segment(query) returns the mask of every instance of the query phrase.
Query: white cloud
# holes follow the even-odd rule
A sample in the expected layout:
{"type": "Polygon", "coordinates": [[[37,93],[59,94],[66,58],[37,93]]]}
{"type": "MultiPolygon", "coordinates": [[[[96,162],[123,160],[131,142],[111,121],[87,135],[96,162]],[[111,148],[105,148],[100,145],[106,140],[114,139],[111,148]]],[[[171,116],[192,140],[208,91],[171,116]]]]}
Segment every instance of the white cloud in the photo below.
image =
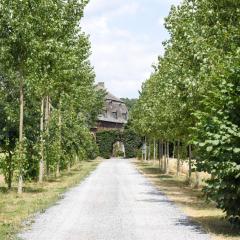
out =
{"type": "Polygon", "coordinates": [[[156,18],[156,39],[149,35],[147,27],[141,27],[145,25],[141,13],[146,5],[138,3],[142,1],[128,0],[92,0],[87,8],[86,17],[83,22],[82,25],[85,32],[90,34],[90,40],[92,44],[92,52],[91,61],[95,69],[97,81],[104,81],[108,89],[114,94],[119,97],[137,97],[143,81],[150,76],[152,69],[151,65],[157,60],[157,56],[164,51],[163,50],[159,36],[158,29],[160,33],[162,28],[163,18],[156,18]],[[132,30],[128,26],[120,27],[116,24],[112,23],[122,23],[122,20],[126,19],[130,16],[135,16],[139,21],[138,30],[132,30]]]}
{"type": "Polygon", "coordinates": [[[101,14],[103,13],[108,15],[114,17],[126,14],[135,14],[140,8],[140,6],[138,2],[136,1],[126,2],[126,3],[121,0],[96,0],[91,0],[86,9],[87,10],[87,14],[91,15],[89,16],[95,15],[100,13],[101,14]]]}

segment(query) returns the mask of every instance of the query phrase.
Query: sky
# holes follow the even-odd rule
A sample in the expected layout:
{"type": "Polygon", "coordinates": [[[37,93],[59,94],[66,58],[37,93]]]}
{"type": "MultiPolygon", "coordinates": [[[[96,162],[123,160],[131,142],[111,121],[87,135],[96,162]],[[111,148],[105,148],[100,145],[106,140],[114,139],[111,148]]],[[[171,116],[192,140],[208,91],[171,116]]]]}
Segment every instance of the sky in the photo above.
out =
{"type": "Polygon", "coordinates": [[[168,37],[167,31],[164,27],[164,19],[168,14],[172,5],[178,5],[181,0],[91,0],[85,10],[85,15],[81,25],[84,32],[90,35],[90,39],[92,48],[91,50],[92,54],[90,59],[96,74],[96,82],[104,82],[107,89],[113,94],[118,97],[136,98],[143,82],[150,77],[153,70],[152,65],[157,62],[158,55],[163,55],[164,51],[162,44],[168,37]]]}

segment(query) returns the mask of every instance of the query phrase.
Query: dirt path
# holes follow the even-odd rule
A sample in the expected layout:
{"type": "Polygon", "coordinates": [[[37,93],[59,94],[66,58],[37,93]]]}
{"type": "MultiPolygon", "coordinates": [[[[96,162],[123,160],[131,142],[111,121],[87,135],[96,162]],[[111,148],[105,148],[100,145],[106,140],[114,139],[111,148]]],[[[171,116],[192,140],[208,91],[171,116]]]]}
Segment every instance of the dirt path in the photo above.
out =
{"type": "Polygon", "coordinates": [[[86,179],[83,183],[67,192],[62,200],[56,205],[50,208],[44,213],[36,217],[35,221],[30,230],[19,235],[22,239],[31,240],[159,240],[207,240],[210,238],[199,227],[190,222],[184,214],[160,192],[148,182],[148,180],[138,172],[129,160],[112,159],[107,160],[100,164],[96,171],[86,179]]]}

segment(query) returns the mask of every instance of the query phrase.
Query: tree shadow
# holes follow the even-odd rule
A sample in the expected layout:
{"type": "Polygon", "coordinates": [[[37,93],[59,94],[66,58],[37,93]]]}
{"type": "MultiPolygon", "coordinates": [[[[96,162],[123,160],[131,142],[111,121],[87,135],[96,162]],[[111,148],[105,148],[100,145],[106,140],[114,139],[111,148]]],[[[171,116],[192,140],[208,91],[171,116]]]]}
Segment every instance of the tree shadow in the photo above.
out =
{"type": "Polygon", "coordinates": [[[207,234],[207,232],[195,221],[186,217],[184,217],[179,219],[178,218],[175,222],[175,225],[178,225],[190,227],[192,231],[193,230],[195,232],[196,232],[200,234],[207,234]]]}
{"type": "Polygon", "coordinates": [[[6,187],[2,186],[1,188],[0,186],[0,193],[5,194],[9,193],[11,190],[10,190],[6,187]]]}
{"type": "Polygon", "coordinates": [[[204,226],[208,226],[207,227],[211,233],[213,233],[217,235],[223,235],[231,237],[239,237],[240,240],[240,227],[232,225],[226,219],[222,217],[216,216],[202,216],[200,217],[192,217],[193,221],[197,222],[201,222],[204,226]]]}
{"type": "Polygon", "coordinates": [[[45,189],[41,187],[23,187],[23,192],[28,193],[41,193],[46,192],[46,189],[45,189]]]}

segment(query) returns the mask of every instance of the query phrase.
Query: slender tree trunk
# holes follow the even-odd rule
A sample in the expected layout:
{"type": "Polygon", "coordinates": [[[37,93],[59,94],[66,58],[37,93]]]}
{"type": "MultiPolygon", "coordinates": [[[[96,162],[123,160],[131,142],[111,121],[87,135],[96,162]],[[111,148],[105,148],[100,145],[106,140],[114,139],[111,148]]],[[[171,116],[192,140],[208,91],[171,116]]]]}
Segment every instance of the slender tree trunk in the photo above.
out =
{"type": "Polygon", "coordinates": [[[78,155],[76,153],[75,158],[75,164],[79,163],[78,162],[78,155]]]}
{"type": "Polygon", "coordinates": [[[192,152],[191,143],[189,146],[189,171],[187,172],[189,172],[188,176],[189,180],[189,182],[191,182],[192,170],[192,152]]]}
{"type": "Polygon", "coordinates": [[[23,79],[21,75],[20,77],[20,109],[19,134],[19,157],[20,161],[19,166],[19,170],[18,187],[18,194],[22,194],[23,186],[23,162],[22,164],[23,158],[23,135],[24,115],[24,98],[23,83],[23,79]]]}
{"type": "Polygon", "coordinates": [[[60,175],[60,165],[59,160],[58,160],[56,168],[56,177],[59,177],[60,175]]]}
{"type": "Polygon", "coordinates": [[[59,157],[57,162],[56,173],[56,177],[59,177],[60,175],[60,166],[61,150],[62,139],[61,132],[62,125],[61,110],[61,103],[60,101],[59,112],[58,126],[59,128],[59,157]]]}
{"type": "Polygon", "coordinates": [[[167,175],[169,172],[169,163],[170,159],[169,161],[170,154],[169,149],[169,141],[167,141],[167,175]]]}
{"type": "Polygon", "coordinates": [[[71,164],[72,163],[68,162],[68,173],[72,172],[71,171],[71,164]]]}
{"type": "Polygon", "coordinates": [[[7,175],[8,174],[7,180],[6,178],[7,182],[8,189],[9,191],[12,187],[12,183],[13,171],[12,154],[11,151],[8,151],[8,166],[9,166],[7,171],[8,171],[7,175]]]}
{"type": "Polygon", "coordinates": [[[150,141],[149,139],[149,141],[148,154],[148,160],[151,160],[151,146],[150,143],[151,145],[150,141]]]}
{"type": "MultiPolygon", "coordinates": [[[[49,124],[50,108],[50,103],[49,96],[46,97],[45,112],[45,126],[47,140],[49,137],[49,124]]],[[[49,175],[49,160],[46,155],[46,173],[48,177],[49,175]]]]}
{"type": "Polygon", "coordinates": [[[164,143],[162,139],[161,144],[161,169],[164,173],[164,143]]]}
{"type": "Polygon", "coordinates": [[[167,145],[165,140],[164,145],[164,173],[167,173],[167,145]]]}
{"type": "Polygon", "coordinates": [[[175,156],[175,151],[176,147],[175,144],[175,140],[173,143],[173,152],[172,157],[174,160],[175,156]]]}
{"type": "Polygon", "coordinates": [[[157,142],[155,138],[155,152],[156,156],[155,154],[156,161],[158,159],[159,151],[158,152],[159,146],[158,148],[159,143],[158,139],[157,142]]]}
{"type": "Polygon", "coordinates": [[[165,144],[166,150],[165,149],[166,159],[166,171],[165,171],[167,175],[169,172],[169,143],[167,140],[165,144]]]}
{"type": "Polygon", "coordinates": [[[161,144],[159,139],[158,142],[158,158],[159,172],[161,169],[161,152],[160,154],[161,150],[161,144]]]}
{"type": "Polygon", "coordinates": [[[41,109],[40,126],[40,137],[41,153],[41,158],[39,164],[39,183],[42,183],[43,182],[44,170],[44,141],[43,137],[44,127],[44,100],[45,102],[44,96],[41,101],[41,109]]]}
{"type": "Polygon", "coordinates": [[[177,146],[177,176],[181,175],[180,174],[180,142],[178,139],[177,146]]]}
{"type": "Polygon", "coordinates": [[[153,141],[154,147],[154,154],[153,159],[154,157],[154,163],[155,165],[156,157],[156,142],[154,137],[154,143],[153,141]]]}
{"type": "Polygon", "coordinates": [[[146,162],[147,160],[147,141],[145,136],[145,146],[144,153],[145,151],[144,156],[146,162]]]}
{"type": "Polygon", "coordinates": [[[196,171],[195,174],[196,179],[195,184],[195,188],[199,188],[200,182],[200,177],[199,172],[196,171]]]}

